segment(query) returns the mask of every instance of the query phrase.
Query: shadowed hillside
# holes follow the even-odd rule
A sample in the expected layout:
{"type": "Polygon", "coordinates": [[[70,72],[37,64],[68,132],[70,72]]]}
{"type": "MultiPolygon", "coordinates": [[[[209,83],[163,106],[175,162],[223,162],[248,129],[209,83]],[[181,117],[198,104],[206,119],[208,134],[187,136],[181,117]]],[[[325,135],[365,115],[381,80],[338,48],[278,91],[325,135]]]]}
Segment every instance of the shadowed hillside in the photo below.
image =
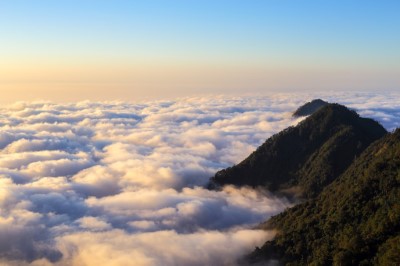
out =
{"type": "Polygon", "coordinates": [[[289,265],[400,265],[400,149],[400,129],[393,133],[388,135],[370,146],[341,176],[325,189],[317,198],[294,207],[272,218],[261,227],[268,229],[277,228],[279,232],[274,240],[266,243],[262,248],[255,251],[249,256],[250,261],[257,262],[272,258],[279,259],[282,263],[289,265]]]}
{"type": "Polygon", "coordinates": [[[378,123],[370,119],[362,118],[356,113],[339,104],[329,104],[316,112],[294,127],[289,128],[271,137],[246,159],[237,165],[217,172],[211,179],[209,187],[214,188],[227,184],[231,184],[239,186],[248,185],[254,187],[262,187],[272,191],[296,193],[307,198],[315,197],[323,188],[337,178],[353,161],[360,153],[374,141],[386,134],[386,130],[378,123]]]}

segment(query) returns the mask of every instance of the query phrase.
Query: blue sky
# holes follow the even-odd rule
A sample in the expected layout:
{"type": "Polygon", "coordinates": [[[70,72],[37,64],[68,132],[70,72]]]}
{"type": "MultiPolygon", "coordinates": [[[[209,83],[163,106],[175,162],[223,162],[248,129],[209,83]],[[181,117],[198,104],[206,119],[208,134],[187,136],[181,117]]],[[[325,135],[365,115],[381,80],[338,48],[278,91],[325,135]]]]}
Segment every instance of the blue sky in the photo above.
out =
{"type": "Polygon", "coordinates": [[[83,0],[59,1],[41,0],[34,1],[8,0],[0,1],[0,55],[3,59],[0,65],[0,88],[15,87],[19,84],[34,83],[30,88],[48,86],[57,83],[68,83],[77,88],[77,83],[93,84],[106,83],[124,83],[124,89],[141,93],[139,87],[152,83],[152,91],[171,91],[175,87],[188,85],[185,92],[200,91],[202,86],[206,92],[229,90],[236,83],[237,73],[245,73],[239,88],[247,87],[256,91],[294,87],[298,84],[303,88],[311,87],[318,88],[318,82],[310,83],[313,74],[326,77],[321,82],[321,89],[326,88],[326,83],[339,77],[347,76],[336,87],[359,89],[369,84],[371,88],[380,84],[386,88],[398,88],[400,65],[400,1],[315,1],[274,0],[268,1],[206,1],[121,1],[83,0]],[[173,69],[173,79],[158,78],[167,70],[173,69]],[[190,81],[180,82],[179,75],[192,77],[190,81]],[[282,81],[266,79],[268,75],[281,77],[282,81]],[[211,73],[219,73],[224,79],[216,79],[211,73]],[[82,69],[81,74],[71,73],[72,69],[82,69]],[[286,81],[292,76],[296,77],[292,85],[286,81]],[[234,76],[232,84],[228,81],[230,74],[234,76]],[[133,73],[140,73],[140,80],[133,73]]]}

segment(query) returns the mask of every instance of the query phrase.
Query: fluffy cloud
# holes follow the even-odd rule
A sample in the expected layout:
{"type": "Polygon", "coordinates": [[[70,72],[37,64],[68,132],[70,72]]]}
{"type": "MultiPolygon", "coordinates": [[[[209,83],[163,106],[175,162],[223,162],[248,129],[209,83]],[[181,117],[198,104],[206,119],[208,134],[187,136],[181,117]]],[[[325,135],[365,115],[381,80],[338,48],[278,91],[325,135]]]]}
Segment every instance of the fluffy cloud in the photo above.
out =
{"type": "Polygon", "coordinates": [[[377,119],[390,131],[400,125],[400,108],[399,95],[395,93],[381,95],[370,93],[331,93],[322,95],[312,94],[277,94],[259,97],[208,97],[137,103],[113,102],[103,103],[85,102],[65,104],[57,104],[45,102],[19,103],[0,109],[0,263],[7,265],[154,265],[232,265],[236,259],[273,236],[273,232],[250,231],[251,227],[288,207],[290,203],[267,192],[248,188],[225,187],[220,191],[210,191],[202,187],[217,170],[239,162],[271,135],[300,121],[291,117],[291,112],[304,102],[316,97],[345,104],[362,114],[377,119]]]}
{"type": "Polygon", "coordinates": [[[69,265],[104,265],[105,261],[109,265],[163,265],[167,266],[182,265],[233,265],[237,256],[242,256],[251,251],[253,246],[260,245],[265,241],[272,238],[274,233],[256,230],[239,230],[223,232],[215,231],[203,231],[187,234],[179,234],[173,230],[144,233],[128,234],[121,230],[115,229],[110,231],[95,233],[81,232],[58,238],[59,248],[65,256],[64,260],[69,265]]]}

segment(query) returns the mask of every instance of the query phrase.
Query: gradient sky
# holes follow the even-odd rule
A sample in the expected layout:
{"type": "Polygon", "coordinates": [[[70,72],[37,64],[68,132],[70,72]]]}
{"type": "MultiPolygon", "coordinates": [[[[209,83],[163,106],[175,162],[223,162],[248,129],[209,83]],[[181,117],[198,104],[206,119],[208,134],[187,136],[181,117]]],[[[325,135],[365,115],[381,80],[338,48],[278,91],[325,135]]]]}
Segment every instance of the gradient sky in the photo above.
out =
{"type": "Polygon", "coordinates": [[[400,90],[400,0],[360,1],[341,0],[329,1],[303,1],[275,0],[267,1],[203,0],[199,1],[149,0],[143,1],[65,0],[2,0],[0,4],[0,87],[3,101],[43,99],[59,101],[90,99],[94,100],[159,98],[214,93],[242,93],[295,90],[400,90]]]}

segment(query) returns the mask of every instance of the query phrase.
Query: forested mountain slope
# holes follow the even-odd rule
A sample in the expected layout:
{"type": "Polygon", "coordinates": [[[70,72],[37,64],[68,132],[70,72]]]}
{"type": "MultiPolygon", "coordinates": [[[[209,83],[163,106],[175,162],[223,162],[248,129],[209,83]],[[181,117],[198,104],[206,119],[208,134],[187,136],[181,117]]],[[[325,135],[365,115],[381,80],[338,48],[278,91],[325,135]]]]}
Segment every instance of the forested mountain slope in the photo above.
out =
{"type": "Polygon", "coordinates": [[[319,194],[322,189],[338,177],[367,146],[387,133],[381,125],[372,119],[362,118],[355,112],[339,104],[328,104],[294,127],[289,128],[271,137],[246,159],[237,165],[218,172],[211,178],[209,188],[215,188],[227,184],[241,186],[246,185],[254,187],[262,187],[271,191],[294,192],[306,198],[312,198],[319,194]]]}
{"type": "Polygon", "coordinates": [[[253,262],[264,261],[268,259],[279,259],[283,264],[292,265],[400,265],[400,128],[396,132],[389,134],[366,149],[342,175],[328,186],[324,190],[317,198],[291,208],[267,221],[262,227],[268,229],[273,228],[279,230],[276,238],[253,252],[248,259],[253,262]]]}

